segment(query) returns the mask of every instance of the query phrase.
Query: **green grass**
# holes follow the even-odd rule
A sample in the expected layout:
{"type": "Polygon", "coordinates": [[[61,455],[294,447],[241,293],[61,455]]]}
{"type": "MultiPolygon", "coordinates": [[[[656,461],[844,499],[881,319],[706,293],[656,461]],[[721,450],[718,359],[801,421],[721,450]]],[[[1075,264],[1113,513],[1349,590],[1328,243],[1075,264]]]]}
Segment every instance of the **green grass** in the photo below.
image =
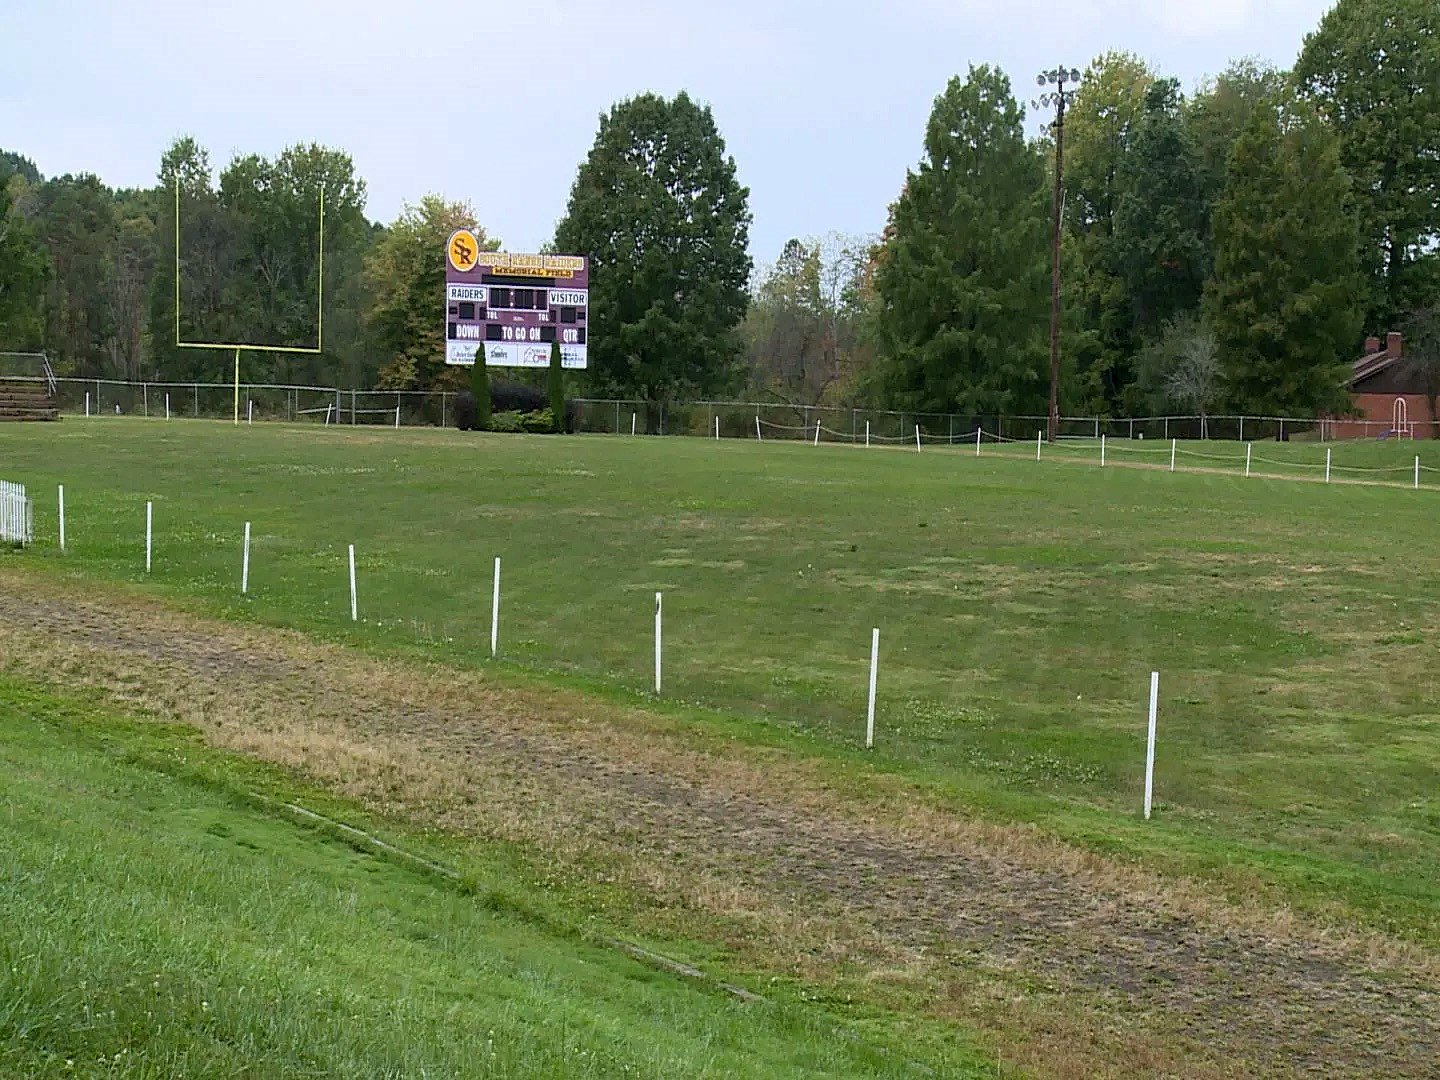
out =
{"type": "MultiPolygon", "coordinates": [[[[0,431],[0,473],[37,491],[41,546],[15,558],[65,575],[131,584],[225,617],[287,626],[373,650],[468,664],[487,663],[491,558],[505,558],[501,650],[509,672],[539,671],[608,694],[644,696],[651,677],[653,592],[666,592],[666,700],[702,725],[850,759],[863,731],[869,628],[882,627],[877,767],[904,773],[956,805],[1002,820],[1028,820],[1093,846],[1247,886],[1272,881],[1297,904],[1344,904],[1372,924],[1440,942],[1440,723],[1435,710],[1440,483],[1425,491],[1243,477],[1243,445],[1187,444],[1196,464],[1225,473],[1169,473],[1080,463],[1099,447],[1068,443],[1037,466],[1031,448],[915,452],[699,439],[562,438],[102,419],[0,431]],[[1162,671],[1156,820],[1138,823],[1148,673],[1162,671]],[[251,598],[239,597],[239,540],[244,520],[255,522],[251,598]],[[357,544],[362,623],[349,623],[344,545],[357,544]],[[53,484],[66,483],[71,552],[54,551],[53,484]],[[155,572],[143,574],[144,500],[156,506],[155,572]]],[[[1335,464],[1388,469],[1403,484],[1415,455],[1440,468],[1440,445],[1372,442],[1337,446],[1335,464]]],[[[1321,446],[1257,442],[1267,458],[1324,465],[1321,446]]],[[[1112,459],[1168,464],[1167,447],[1113,442],[1112,459]]]]}
{"type": "MultiPolygon", "coordinates": [[[[4,821],[5,857],[0,873],[0,1076],[660,1077],[991,1076],[953,1033],[887,1030],[873,1018],[863,1036],[812,1006],[746,1003],[569,935],[543,895],[520,893],[515,868],[498,852],[471,848],[463,887],[259,809],[249,787],[329,807],[319,795],[296,790],[275,772],[208,751],[183,731],[120,719],[80,700],[61,698],[12,681],[0,681],[0,820],[4,821]]],[[[424,852],[424,840],[389,836],[424,852]]]]}

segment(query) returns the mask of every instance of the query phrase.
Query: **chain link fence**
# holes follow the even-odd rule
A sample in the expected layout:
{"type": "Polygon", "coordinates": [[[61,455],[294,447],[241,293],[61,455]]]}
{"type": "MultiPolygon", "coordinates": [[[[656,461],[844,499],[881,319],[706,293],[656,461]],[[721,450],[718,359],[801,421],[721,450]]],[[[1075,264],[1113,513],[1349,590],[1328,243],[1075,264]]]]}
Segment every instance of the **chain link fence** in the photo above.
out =
{"type": "MultiPolygon", "coordinates": [[[[567,401],[570,430],[581,433],[656,435],[808,441],[828,442],[953,444],[1033,439],[1048,428],[1047,417],[1034,415],[944,414],[769,402],[717,401],[673,402],[578,398],[567,401]]],[[[353,390],[325,387],[241,383],[237,411],[242,420],[385,426],[454,426],[456,392],[353,390]]],[[[1061,417],[1060,439],[1211,440],[1245,441],[1374,438],[1428,434],[1428,424],[1416,423],[1399,433],[1380,420],[1223,416],[1061,417]]],[[[235,385],[218,383],[145,382],[58,378],[54,392],[62,414],[231,419],[237,412],[235,385]]]]}

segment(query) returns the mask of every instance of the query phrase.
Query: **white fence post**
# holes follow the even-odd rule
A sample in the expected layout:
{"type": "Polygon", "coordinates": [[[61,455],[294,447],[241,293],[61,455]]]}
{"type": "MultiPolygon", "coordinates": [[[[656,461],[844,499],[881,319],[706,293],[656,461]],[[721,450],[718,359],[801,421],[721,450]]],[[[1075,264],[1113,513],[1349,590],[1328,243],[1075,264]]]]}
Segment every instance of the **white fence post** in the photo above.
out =
{"type": "Polygon", "coordinates": [[[1170,472],[1175,472],[1176,456],[1177,439],[1173,438],[1171,439],[1172,444],[1170,460],[1170,472]]]}
{"type": "Polygon", "coordinates": [[[1043,432],[1037,431],[1036,456],[1037,462],[1041,461],[1042,437],[1043,432]]]}
{"type": "Polygon", "coordinates": [[[1100,436],[1100,463],[1101,467],[1104,467],[1106,463],[1106,437],[1103,432],[1100,436]]]}
{"type": "Polygon", "coordinates": [[[247,399],[247,425],[253,425],[253,399],[247,399]]]}
{"type": "Polygon", "coordinates": [[[58,488],[59,534],[59,544],[61,552],[64,553],[66,549],[66,521],[64,491],[64,487],[62,483],[58,488]]]}
{"type": "Polygon", "coordinates": [[[501,557],[494,558],[492,600],[492,620],[490,640],[492,658],[496,657],[498,652],[498,633],[500,602],[501,557]]]}
{"type": "Polygon", "coordinates": [[[757,441],[762,441],[760,422],[758,414],[755,417],[755,428],[757,441]]]}
{"type": "Polygon", "coordinates": [[[1251,461],[1253,444],[1247,443],[1247,448],[1245,472],[1246,479],[1251,476],[1251,461]]]}
{"type": "Polygon", "coordinates": [[[85,393],[85,415],[87,419],[91,416],[90,401],[91,396],[88,390],[85,393]]]}
{"type": "Polygon", "coordinates": [[[358,621],[358,614],[355,561],[355,545],[349,544],[348,551],[349,581],[352,622],[358,621]]]}
{"type": "Polygon", "coordinates": [[[397,404],[395,415],[395,419],[394,426],[397,431],[400,427],[400,421],[401,407],[397,404]]]}
{"type": "Polygon", "coordinates": [[[872,643],[870,661],[866,737],[866,749],[872,749],[874,742],[874,725],[877,687],[879,643],[880,629],[872,627],[872,643]]]}
{"type": "Polygon", "coordinates": [[[244,525],[242,564],[242,595],[248,595],[248,586],[251,532],[251,524],[248,520],[244,525]]]}
{"type": "Polygon", "coordinates": [[[146,527],[145,550],[145,567],[147,575],[151,571],[152,557],[152,537],[153,503],[147,500],[146,507],[146,527]]]}
{"type": "Polygon", "coordinates": [[[657,591],[655,595],[654,665],[654,688],[657,695],[661,694],[662,678],[662,593],[657,591]]]}
{"type": "Polygon", "coordinates": [[[977,426],[976,435],[976,456],[979,457],[981,453],[981,440],[983,428],[981,426],[977,426]]]}
{"type": "Polygon", "coordinates": [[[1331,474],[1331,462],[1332,448],[1327,448],[1326,468],[1325,477],[1325,482],[1330,484],[1331,474]]]}
{"type": "Polygon", "coordinates": [[[167,391],[165,395],[165,416],[168,422],[171,418],[170,395],[167,391]]]}
{"type": "Polygon", "coordinates": [[[631,432],[632,436],[636,436],[637,426],[637,413],[632,411],[632,428],[631,432]]]}
{"type": "Polygon", "coordinates": [[[1153,784],[1153,773],[1156,737],[1159,673],[1152,671],[1150,691],[1144,802],[1144,816],[1147,821],[1151,816],[1153,784]]]}
{"type": "Polygon", "coordinates": [[[867,448],[871,445],[870,437],[871,423],[867,418],[865,433],[865,444],[867,448]]]}
{"type": "Polygon", "coordinates": [[[1420,459],[1418,455],[1415,457],[1414,478],[1414,487],[1418,490],[1420,486],[1420,459]]]}
{"type": "Polygon", "coordinates": [[[919,426],[918,423],[915,427],[915,435],[917,452],[920,452],[921,448],[921,439],[919,426]]]}
{"type": "Polygon", "coordinates": [[[714,416],[714,437],[717,442],[720,438],[720,424],[718,414],[714,416]]]}

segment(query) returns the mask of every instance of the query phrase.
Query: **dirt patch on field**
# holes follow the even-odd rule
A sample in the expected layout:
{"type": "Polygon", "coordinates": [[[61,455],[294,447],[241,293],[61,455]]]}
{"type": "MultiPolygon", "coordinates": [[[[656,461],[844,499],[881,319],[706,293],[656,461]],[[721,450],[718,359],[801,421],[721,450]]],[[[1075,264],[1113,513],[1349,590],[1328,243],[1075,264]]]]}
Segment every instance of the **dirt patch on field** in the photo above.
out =
{"type": "Polygon", "coordinates": [[[533,844],[573,872],[622,883],[655,898],[653,926],[693,935],[693,912],[703,913],[739,966],[819,980],[856,980],[988,1031],[1007,1062],[1051,1076],[1278,1075],[1423,1077],[1440,1075],[1440,959],[1374,935],[1329,933],[1260,903],[1236,910],[1193,884],[1168,881],[1020,829],[977,824],[916,799],[902,782],[879,777],[862,793],[841,791],[821,765],[785,751],[709,743],[668,718],[569,692],[445,669],[383,662],[293,634],[186,617],[145,599],[78,590],[0,570],[0,669],[39,679],[94,686],[119,703],[197,726],[212,743],[286,765],[379,809],[466,833],[533,844]]]}

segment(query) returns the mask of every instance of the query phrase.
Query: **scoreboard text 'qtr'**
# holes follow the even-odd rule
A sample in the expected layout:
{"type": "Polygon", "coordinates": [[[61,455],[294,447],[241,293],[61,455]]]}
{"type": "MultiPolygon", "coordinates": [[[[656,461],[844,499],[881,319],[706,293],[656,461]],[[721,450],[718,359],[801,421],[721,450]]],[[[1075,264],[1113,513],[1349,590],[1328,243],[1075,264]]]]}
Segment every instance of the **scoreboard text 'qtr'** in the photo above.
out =
{"type": "Polygon", "coordinates": [[[587,364],[588,294],[588,259],[581,256],[482,252],[475,236],[469,230],[458,230],[446,244],[446,363],[472,366],[483,348],[486,366],[517,367],[547,367],[553,342],[559,342],[563,368],[586,368],[587,364]]]}

